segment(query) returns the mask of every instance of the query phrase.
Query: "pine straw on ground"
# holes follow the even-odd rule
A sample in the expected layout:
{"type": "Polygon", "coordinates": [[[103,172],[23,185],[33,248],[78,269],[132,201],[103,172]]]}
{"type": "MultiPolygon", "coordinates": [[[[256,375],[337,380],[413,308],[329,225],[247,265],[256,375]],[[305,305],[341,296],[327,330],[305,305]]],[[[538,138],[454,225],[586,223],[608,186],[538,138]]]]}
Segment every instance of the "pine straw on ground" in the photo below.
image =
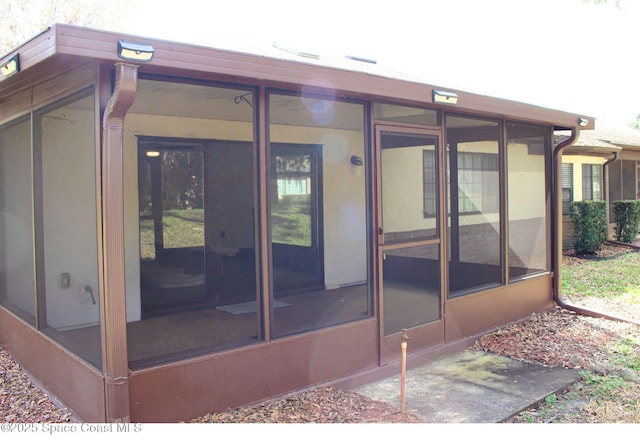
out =
{"type": "Polygon", "coordinates": [[[67,409],[57,406],[54,402],[43,390],[36,386],[21,366],[0,345],[0,422],[7,423],[63,423],[72,421],[72,415],[67,409]]]}
{"type": "Polygon", "coordinates": [[[640,423],[640,339],[640,325],[582,316],[566,310],[556,309],[547,313],[535,315],[526,321],[489,334],[477,340],[472,349],[486,351],[548,366],[579,369],[586,379],[555,395],[551,399],[510,419],[510,423],[530,422],[535,423],[555,422],[560,423],[640,423]],[[633,368],[620,361],[624,357],[632,362],[633,368]]]}
{"type": "Polygon", "coordinates": [[[419,418],[408,413],[403,413],[398,409],[386,403],[369,399],[359,394],[330,387],[328,388],[317,388],[255,407],[234,409],[224,412],[209,414],[191,421],[193,423],[416,423],[421,422],[419,418]]]}
{"type": "Polygon", "coordinates": [[[482,337],[475,343],[472,349],[492,352],[496,354],[553,367],[596,370],[610,361],[613,349],[619,344],[621,339],[640,335],[638,327],[632,324],[613,321],[605,319],[582,316],[570,311],[557,308],[553,311],[533,315],[523,323],[515,324],[482,337]]]}

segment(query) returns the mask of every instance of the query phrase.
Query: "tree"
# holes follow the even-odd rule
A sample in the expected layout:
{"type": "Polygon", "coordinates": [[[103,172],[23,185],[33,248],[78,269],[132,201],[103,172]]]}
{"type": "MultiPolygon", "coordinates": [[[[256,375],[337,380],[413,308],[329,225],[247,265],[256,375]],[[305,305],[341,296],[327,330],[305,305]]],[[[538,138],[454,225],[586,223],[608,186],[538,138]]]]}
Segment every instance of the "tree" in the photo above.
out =
{"type": "Polygon", "coordinates": [[[631,127],[635,129],[640,129],[640,114],[638,114],[637,116],[636,114],[636,119],[634,122],[630,122],[629,125],[631,127]]]}
{"type": "Polygon", "coordinates": [[[55,23],[62,23],[116,31],[124,31],[132,18],[137,17],[138,6],[136,1],[118,0],[16,0],[0,0],[0,55],[4,55],[51,25],[55,23]]]}
{"type": "Polygon", "coordinates": [[[617,9],[621,9],[621,0],[616,0],[612,1],[606,0],[584,0],[582,1],[586,3],[603,4],[614,4],[617,9]]]}

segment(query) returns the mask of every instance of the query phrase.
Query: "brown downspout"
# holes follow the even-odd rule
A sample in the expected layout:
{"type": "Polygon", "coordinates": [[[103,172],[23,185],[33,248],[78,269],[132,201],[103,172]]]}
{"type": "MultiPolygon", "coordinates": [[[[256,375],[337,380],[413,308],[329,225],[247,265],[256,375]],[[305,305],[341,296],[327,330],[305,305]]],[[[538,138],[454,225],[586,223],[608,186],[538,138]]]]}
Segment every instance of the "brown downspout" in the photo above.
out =
{"type": "Polygon", "coordinates": [[[605,318],[613,320],[638,324],[638,322],[631,320],[599,312],[567,303],[562,296],[561,286],[562,280],[561,272],[562,270],[562,212],[562,154],[565,149],[571,146],[578,140],[579,132],[576,128],[572,128],[572,132],[570,138],[561,142],[555,147],[553,155],[554,183],[554,200],[555,222],[554,243],[555,241],[554,260],[553,299],[562,308],[587,316],[599,318],[605,318]]]}
{"type": "Polygon", "coordinates": [[[102,313],[105,402],[105,416],[107,423],[130,422],[129,381],[126,323],[124,232],[123,135],[124,119],[135,98],[138,66],[119,62],[115,66],[115,87],[112,95],[107,104],[103,120],[102,171],[102,199],[104,235],[104,292],[102,313]]]}
{"type": "Polygon", "coordinates": [[[610,199],[609,176],[609,165],[614,162],[618,159],[618,153],[614,152],[612,157],[606,161],[603,165],[603,182],[605,190],[605,200],[607,204],[606,216],[607,222],[607,235],[609,234],[610,212],[610,199]]]}

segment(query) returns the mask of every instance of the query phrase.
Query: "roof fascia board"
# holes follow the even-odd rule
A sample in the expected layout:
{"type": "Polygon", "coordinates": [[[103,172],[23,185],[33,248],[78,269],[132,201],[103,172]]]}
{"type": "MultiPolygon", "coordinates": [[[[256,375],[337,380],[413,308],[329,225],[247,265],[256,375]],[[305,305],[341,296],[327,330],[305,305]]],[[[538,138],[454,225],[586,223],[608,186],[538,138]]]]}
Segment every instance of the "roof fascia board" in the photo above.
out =
{"type": "Polygon", "coordinates": [[[0,60],[0,65],[4,65],[12,56],[18,53],[20,58],[20,71],[23,71],[31,67],[56,54],[56,38],[55,25],[44,30],[17,48],[4,55],[0,60]]]}
{"type": "MultiPolygon", "coordinates": [[[[140,72],[172,72],[178,75],[192,73],[206,73],[226,76],[246,82],[255,80],[294,85],[306,84],[322,91],[328,85],[338,92],[345,92],[378,99],[413,102],[427,106],[432,104],[432,90],[444,88],[406,79],[392,78],[378,74],[320,65],[316,63],[289,60],[186,44],[60,24],[56,24],[18,49],[21,56],[21,66],[26,69],[55,54],[101,61],[112,64],[120,61],[116,53],[117,40],[122,39],[153,45],[155,52],[152,62],[141,64],[140,72]]],[[[453,90],[459,97],[457,106],[438,106],[446,111],[451,111],[487,115],[505,119],[520,120],[569,128],[576,127],[579,115],[524,103],[461,91],[446,86],[443,90],[453,90]]],[[[592,129],[595,120],[591,117],[583,117],[589,119],[589,125],[580,129],[592,129]]]]}

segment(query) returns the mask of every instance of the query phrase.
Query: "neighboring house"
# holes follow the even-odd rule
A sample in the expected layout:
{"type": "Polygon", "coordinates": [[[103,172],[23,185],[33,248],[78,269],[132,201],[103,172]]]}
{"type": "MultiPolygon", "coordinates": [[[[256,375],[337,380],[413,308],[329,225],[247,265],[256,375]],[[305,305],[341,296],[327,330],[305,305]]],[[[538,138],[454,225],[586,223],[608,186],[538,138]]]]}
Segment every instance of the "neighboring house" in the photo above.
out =
{"type": "Polygon", "coordinates": [[[0,342],[35,377],[83,419],[90,421],[178,421],[314,386],[348,379],[355,383],[396,371],[404,329],[409,337],[410,362],[465,347],[482,334],[556,305],[560,226],[553,210],[561,205],[552,173],[566,144],[553,145],[553,133],[593,128],[593,118],[436,86],[363,61],[345,58],[331,61],[272,48],[260,54],[222,50],[56,24],[0,60],[0,342]]]}
{"type": "Polygon", "coordinates": [[[640,164],[640,131],[624,125],[615,125],[599,121],[595,129],[582,131],[577,142],[565,150],[562,157],[563,215],[563,249],[571,249],[574,243],[573,226],[569,217],[569,203],[573,201],[592,200],[605,200],[610,204],[608,209],[609,237],[613,237],[615,217],[611,203],[618,200],[633,200],[639,198],[640,164]]]}

